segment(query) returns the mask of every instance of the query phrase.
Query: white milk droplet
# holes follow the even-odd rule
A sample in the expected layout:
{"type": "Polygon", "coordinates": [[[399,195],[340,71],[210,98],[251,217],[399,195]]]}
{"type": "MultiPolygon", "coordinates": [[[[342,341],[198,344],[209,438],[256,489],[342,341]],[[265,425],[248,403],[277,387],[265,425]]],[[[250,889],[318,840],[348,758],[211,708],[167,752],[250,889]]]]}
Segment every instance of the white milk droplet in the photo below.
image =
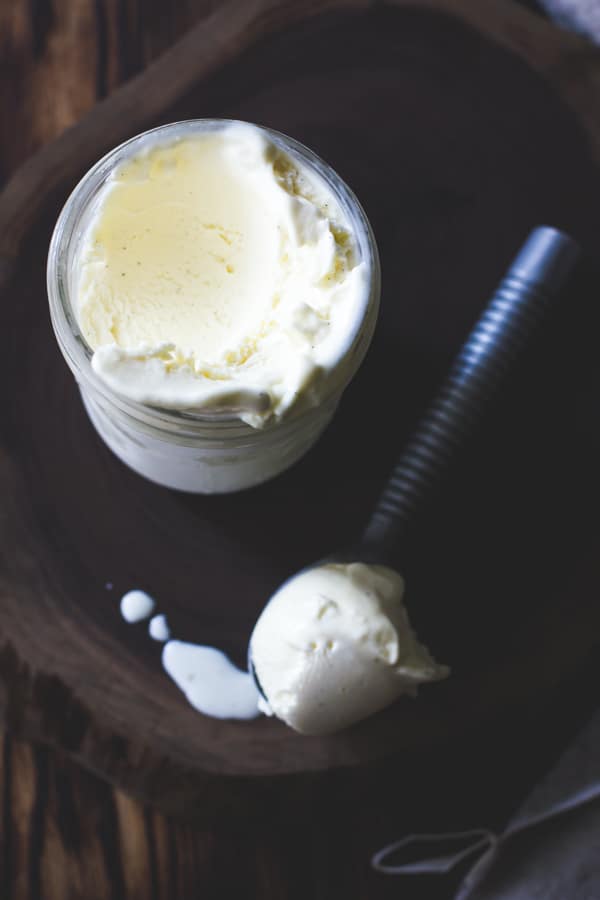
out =
{"type": "Polygon", "coordinates": [[[170,630],[165,615],[160,614],[155,616],[150,620],[149,627],[149,634],[154,640],[162,642],[168,641],[170,637],[170,630]]]}
{"type": "Polygon", "coordinates": [[[120,606],[121,614],[128,623],[135,623],[147,618],[150,616],[155,606],[155,602],[152,597],[140,590],[131,590],[122,597],[120,606]]]}
{"type": "Polygon", "coordinates": [[[223,719],[250,719],[260,715],[258,707],[259,692],[251,675],[235,667],[223,653],[215,648],[172,640],[165,644],[162,655],[163,666],[169,675],[182,691],[191,705],[205,715],[223,719]]]}

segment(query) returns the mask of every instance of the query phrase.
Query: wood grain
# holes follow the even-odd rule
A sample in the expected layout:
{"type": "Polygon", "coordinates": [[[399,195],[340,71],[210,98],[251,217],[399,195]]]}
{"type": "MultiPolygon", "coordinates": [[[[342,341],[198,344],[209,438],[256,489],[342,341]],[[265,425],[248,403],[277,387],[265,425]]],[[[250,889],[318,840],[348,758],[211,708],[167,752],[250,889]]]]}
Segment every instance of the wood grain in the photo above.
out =
{"type": "MultiPolygon", "coordinates": [[[[283,900],[302,897],[383,900],[408,891],[413,900],[447,900],[452,886],[438,881],[405,885],[368,874],[368,853],[409,831],[497,824],[531,784],[572,729],[575,710],[580,718],[596,703],[597,667],[582,671],[574,683],[566,683],[559,694],[546,693],[546,707],[521,722],[512,720],[512,732],[490,729],[488,745],[470,735],[464,747],[456,740],[454,762],[445,743],[432,757],[416,761],[407,788],[387,788],[388,805],[369,804],[353,780],[345,786],[362,814],[335,816],[315,812],[309,832],[293,828],[293,811],[285,823],[231,834],[212,825],[205,830],[180,825],[146,809],[73,764],[62,754],[6,737],[0,757],[0,896],[9,900],[122,897],[128,900],[240,897],[283,900]],[[123,893],[115,894],[114,883],[123,885],[123,893]]],[[[180,30],[202,15],[207,2],[188,0],[169,3],[135,0],[95,3],[103,9],[107,38],[101,38],[95,28],[76,36],[70,19],[93,8],[86,0],[46,3],[14,0],[0,5],[0,93],[2,171],[6,175],[45,140],[59,133],[96,100],[92,87],[109,92],[121,78],[138,70],[180,30]],[[104,41],[103,63],[98,73],[97,43],[104,41]],[[53,46],[60,46],[62,64],[54,63],[53,46]],[[38,29],[35,54],[27,36],[38,29]]],[[[587,76],[579,83],[581,69],[597,78],[598,66],[593,54],[581,46],[571,57],[557,54],[552,65],[567,72],[571,90],[581,97],[580,111],[596,129],[596,101],[587,76]]],[[[554,33],[550,39],[557,44],[563,39],[554,33]]]]}
{"type": "Polygon", "coordinates": [[[384,768],[374,777],[357,776],[350,781],[331,778],[325,790],[313,796],[313,813],[309,826],[297,821],[294,807],[275,823],[267,817],[249,827],[235,819],[199,827],[168,819],[100,781],[58,752],[5,737],[0,749],[0,890],[3,900],[185,900],[196,897],[218,900],[243,896],[258,900],[304,900],[308,897],[329,900],[394,900],[408,892],[411,900],[449,900],[460,875],[402,880],[379,876],[370,870],[369,859],[375,850],[409,832],[485,827],[498,830],[529,788],[554,761],[558,748],[568,741],[597,702],[595,686],[600,674],[600,656],[583,667],[579,678],[550,693],[535,715],[512,719],[513,731],[498,725],[471,735],[468,742],[442,745],[429,754],[384,768]]]}
{"type": "MultiPolygon", "coordinates": [[[[23,238],[48,199],[74,170],[83,171],[103,152],[139,130],[201,78],[236,56],[259,37],[328,10],[362,8],[374,5],[374,0],[243,0],[230,0],[222,4],[206,3],[199,23],[139,76],[133,77],[94,109],[93,117],[85,117],[68,133],[44,147],[36,158],[27,160],[0,194],[0,284],[7,278],[23,238]]],[[[598,52],[585,40],[554,28],[514,4],[498,0],[390,0],[392,5],[438,9],[460,17],[518,55],[547,76],[584,121],[597,146],[600,140],[595,101],[600,87],[597,63],[598,52]]],[[[114,67],[105,66],[106,48],[113,30],[109,26],[112,21],[102,3],[96,5],[97,15],[96,31],[97,87],[102,95],[115,74],[114,67]]],[[[27,31],[19,3],[10,17],[17,45],[23,42],[35,52],[37,34],[47,25],[47,18],[40,29],[27,31]]],[[[62,55],[60,46],[49,60],[48,84],[52,84],[55,66],[61,73],[62,55]]],[[[72,18],[76,28],[89,29],[89,5],[86,13],[72,18]]],[[[78,53],[82,45],[78,33],[67,46],[78,53]]],[[[17,98],[16,123],[29,97],[17,98]]],[[[10,95],[5,109],[15,112],[10,95]]]]}
{"type": "Polygon", "coordinates": [[[167,4],[153,0],[52,0],[13,0],[0,5],[0,131],[0,182],[4,182],[34,152],[73,125],[100,100],[112,93],[121,84],[145,68],[199,20],[206,17],[220,5],[219,0],[179,0],[167,4]]]}
{"type": "Polygon", "coordinates": [[[572,406],[571,393],[595,376],[593,346],[586,352],[569,324],[595,309],[581,290],[570,297],[570,318],[554,322],[521,376],[521,382],[470,454],[415,546],[409,574],[414,620],[441,656],[455,666],[455,676],[415,704],[404,703],[347,734],[326,739],[300,739],[277,722],[261,720],[244,726],[204,719],[193,712],[164,676],[142,630],[134,633],[119,621],[117,595],[136,585],[151,590],[179,636],[226,647],[241,663],[250,626],[269,593],[284,576],[359,531],[401,440],[524,234],[540,220],[573,230],[587,248],[596,249],[600,184],[582,132],[550,88],[525,66],[452,18],[420,11],[381,9],[324,18],[263,41],[181,100],[166,116],[188,116],[199,110],[264,122],[299,137],[327,157],[357,189],[379,236],[386,282],[381,325],[374,350],[325,439],[295,470],[257,490],[230,497],[188,498],[164,491],[130,474],[102,447],[86,420],[74,384],[54,345],[44,302],[44,258],[56,205],[40,221],[24,248],[23,265],[2,310],[4,331],[17,337],[0,362],[5,395],[0,470],[6,526],[0,543],[3,644],[0,656],[2,706],[11,727],[63,747],[91,767],[170,812],[195,816],[235,805],[239,813],[294,803],[310,809],[312,772],[364,762],[401,748],[407,753],[468,727],[475,717],[498,715],[542,695],[589,651],[598,636],[597,557],[589,542],[598,481],[587,418],[572,406]],[[398,383],[412,386],[397,396],[393,417],[379,389],[392,368],[398,383]],[[569,491],[554,476],[557,465],[574,472],[569,491]],[[556,341],[564,348],[565,372],[553,366],[556,341]],[[297,773],[283,792],[277,775],[297,773]],[[449,584],[461,586],[441,609],[449,584]],[[382,173],[394,173],[392,191],[382,180],[382,173]],[[549,552],[557,561],[553,570],[544,564],[549,552]],[[493,209],[493,232],[484,230],[493,209]],[[353,409],[362,410],[360,430],[353,409]]]}
{"type": "Polygon", "coordinates": [[[282,27],[332,9],[364,6],[369,0],[274,0],[228,0],[219,4],[173,47],[138,75],[131,78],[107,99],[96,105],[92,115],[84,116],[78,124],[42,149],[36,157],[27,160],[5,186],[0,197],[0,286],[17,254],[23,237],[54,192],[61,187],[74,171],[80,171],[105,151],[161,114],[201,78],[232,59],[257,39],[282,27]]]}

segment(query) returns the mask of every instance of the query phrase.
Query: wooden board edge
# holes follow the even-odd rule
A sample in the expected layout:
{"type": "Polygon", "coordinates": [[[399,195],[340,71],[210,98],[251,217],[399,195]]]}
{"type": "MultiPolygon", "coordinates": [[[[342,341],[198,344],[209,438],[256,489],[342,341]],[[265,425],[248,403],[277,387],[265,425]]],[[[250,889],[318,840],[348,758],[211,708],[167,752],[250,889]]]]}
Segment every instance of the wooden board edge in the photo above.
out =
{"type": "MultiPolygon", "coordinates": [[[[15,172],[0,194],[0,289],[6,284],[25,235],[41,213],[47,201],[74,172],[87,168],[99,155],[140,130],[183,95],[199,80],[222,66],[262,37],[315,15],[338,10],[361,10],[377,5],[375,0],[229,0],[196,25],[157,60],[98,104],[78,122],[32,156],[15,172]]],[[[586,128],[595,157],[600,158],[600,51],[584,38],[562,30],[510,0],[384,0],[388,5],[442,12],[456,17],[523,59],[536,70],[546,75],[586,128]]]]}

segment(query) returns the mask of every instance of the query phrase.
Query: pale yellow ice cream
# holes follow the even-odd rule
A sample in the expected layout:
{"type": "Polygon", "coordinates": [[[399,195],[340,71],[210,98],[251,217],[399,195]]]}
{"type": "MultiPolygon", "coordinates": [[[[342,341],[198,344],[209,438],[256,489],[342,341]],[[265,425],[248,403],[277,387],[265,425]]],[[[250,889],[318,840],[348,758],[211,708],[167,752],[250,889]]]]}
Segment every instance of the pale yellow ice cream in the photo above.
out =
{"type": "Polygon", "coordinates": [[[440,679],[448,674],[447,667],[437,664],[412,631],[403,601],[404,582],[400,574],[388,567],[353,563],[321,565],[304,571],[287,581],[271,599],[259,617],[251,638],[250,650],[255,672],[267,699],[261,706],[264,712],[274,714],[298,731],[309,734],[322,734],[338,731],[382,709],[403,694],[413,694],[419,684],[440,679]]]}
{"type": "Polygon", "coordinates": [[[213,131],[149,143],[134,156],[118,165],[100,192],[81,241],[76,268],[75,310],[83,334],[94,351],[92,367],[112,389],[136,401],[176,409],[230,408],[254,426],[300,406],[318,403],[329,377],[344,358],[358,332],[368,301],[368,274],[358,252],[350,224],[325,181],[276,147],[263,129],[235,122],[213,131]]]}

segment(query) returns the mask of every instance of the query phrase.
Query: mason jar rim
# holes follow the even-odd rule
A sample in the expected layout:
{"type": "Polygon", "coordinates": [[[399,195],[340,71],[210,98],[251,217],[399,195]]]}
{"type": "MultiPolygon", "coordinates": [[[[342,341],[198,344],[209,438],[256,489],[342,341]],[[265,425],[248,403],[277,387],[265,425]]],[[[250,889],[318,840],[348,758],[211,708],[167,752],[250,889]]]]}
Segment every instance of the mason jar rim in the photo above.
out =
{"type": "MultiPolygon", "coordinates": [[[[70,301],[68,253],[84,211],[113,169],[128,156],[133,147],[142,148],[161,136],[177,138],[188,133],[217,131],[230,125],[250,125],[265,133],[278,148],[298,158],[323,180],[339,202],[351,221],[362,259],[367,263],[369,273],[362,316],[349,340],[345,353],[336,364],[335,369],[357,344],[370,313],[372,322],[366,342],[367,348],[374,328],[380,294],[380,271],[378,251],[371,225],[356,195],[331,166],[304,144],[277,130],[241,120],[225,118],[194,118],[160,125],[133,136],[106,153],[84,174],[69,195],[58,217],[50,243],[47,266],[47,287],[53,329],[63,356],[77,380],[90,387],[121,412],[146,425],[168,431],[174,428],[195,433],[199,430],[225,429],[232,437],[258,431],[242,421],[238,414],[230,410],[183,410],[141,403],[121,395],[104,382],[93,369],[91,361],[94,352],[83,335],[70,301]]],[[[322,402],[327,403],[336,392],[341,392],[353,377],[365,353],[354,363],[341,383],[333,377],[331,390],[324,395],[322,402]]],[[[278,428],[298,424],[310,411],[309,407],[276,422],[278,428]]]]}

